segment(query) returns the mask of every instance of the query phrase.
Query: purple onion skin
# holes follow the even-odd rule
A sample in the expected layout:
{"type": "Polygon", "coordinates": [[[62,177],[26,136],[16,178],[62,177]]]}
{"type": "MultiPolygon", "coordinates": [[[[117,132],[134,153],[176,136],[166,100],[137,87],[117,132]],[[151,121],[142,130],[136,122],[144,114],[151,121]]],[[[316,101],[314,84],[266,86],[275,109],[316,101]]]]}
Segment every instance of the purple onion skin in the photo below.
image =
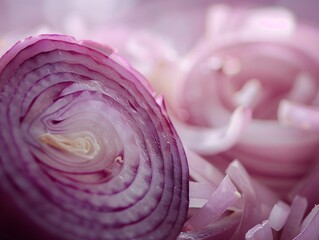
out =
{"type": "Polygon", "coordinates": [[[188,168],[185,154],[181,143],[168,117],[163,103],[158,103],[147,81],[110,48],[91,41],[78,41],[67,35],[50,34],[31,37],[17,43],[0,59],[0,135],[0,239],[96,240],[111,239],[176,239],[181,230],[187,214],[188,206],[188,168]]]}

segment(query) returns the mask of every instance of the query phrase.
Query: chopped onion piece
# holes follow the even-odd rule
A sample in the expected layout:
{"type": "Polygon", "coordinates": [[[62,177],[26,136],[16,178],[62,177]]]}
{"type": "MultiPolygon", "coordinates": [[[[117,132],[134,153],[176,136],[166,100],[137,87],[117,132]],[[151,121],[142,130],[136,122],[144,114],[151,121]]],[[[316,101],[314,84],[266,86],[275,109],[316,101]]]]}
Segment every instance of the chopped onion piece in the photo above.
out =
{"type": "MultiPolygon", "coordinates": [[[[304,179],[301,179],[288,195],[289,198],[292,199],[297,195],[301,196],[306,198],[308,203],[308,209],[306,210],[310,211],[313,206],[319,202],[319,197],[318,192],[314,190],[317,189],[319,180],[319,164],[317,163],[304,179]]],[[[318,157],[316,160],[318,161],[318,157]]]]}
{"type": "Polygon", "coordinates": [[[224,177],[224,174],[221,173],[220,170],[196,153],[186,148],[186,153],[188,161],[189,169],[190,176],[195,180],[199,182],[208,183],[212,184],[214,186],[218,186],[224,177]]]}
{"type": "Polygon", "coordinates": [[[201,183],[190,181],[189,184],[189,188],[190,198],[194,198],[209,199],[209,197],[213,194],[216,189],[216,186],[206,183],[201,183]]]}
{"type": "Polygon", "coordinates": [[[287,97],[287,100],[294,102],[305,103],[305,104],[310,103],[316,95],[317,93],[317,83],[315,78],[308,73],[301,73],[299,74],[298,74],[292,87],[292,88],[287,97]]]}
{"type": "Polygon", "coordinates": [[[230,207],[241,197],[240,193],[238,192],[236,188],[233,184],[227,175],[216,190],[211,196],[208,200],[206,204],[193,215],[185,224],[185,229],[190,230],[198,230],[207,226],[213,223],[230,207]]]}
{"type": "Polygon", "coordinates": [[[294,238],[298,233],[300,229],[302,221],[304,217],[307,207],[307,200],[303,197],[301,197],[297,195],[293,200],[293,201],[290,208],[290,212],[285,225],[284,226],[282,231],[280,240],[290,240],[294,238]]]}
{"type": "Polygon", "coordinates": [[[282,229],[286,222],[290,212],[290,207],[285,203],[281,201],[278,202],[278,203],[274,205],[273,210],[272,208],[268,221],[269,219],[269,223],[270,227],[277,231],[279,231],[282,229]]]}
{"type": "Polygon", "coordinates": [[[257,79],[253,79],[245,83],[245,84],[234,96],[234,101],[237,106],[251,107],[252,109],[254,106],[254,105],[258,104],[258,99],[262,93],[262,87],[260,83],[257,79]]]}
{"type": "Polygon", "coordinates": [[[217,154],[226,150],[230,149],[236,143],[240,136],[244,133],[245,129],[249,123],[251,116],[251,109],[243,107],[238,107],[234,112],[227,127],[223,127],[218,129],[210,128],[189,126],[178,121],[174,121],[175,126],[181,138],[186,146],[192,150],[198,153],[203,154],[217,154]]]}
{"type": "Polygon", "coordinates": [[[226,172],[234,183],[238,190],[242,196],[243,212],[241,218],[241,223],[237,230],[238,232],[236,233],[239,238],[242,239],[245,237],[245,233],[257,223],[260,222],[268,217],[263,215],[263,211],[261,203],[262,199],[258,199],[250,177],[247,172],[243,166],[239,161],[235,160],[229,166],[226,170],[226,172]]]}
{"type": "Polygon", "coordinates": [[[265,221],[261,223],[263,224],[259,224],[254,227],[247,232],[245,236],[245,239],[248,240],[271,240],[273,239],[273,235],[268,220],[265,221]]]}
{"type": "Polygon", "coordinates": [[[319,207],[317,204],[308,215],[303,222],[301,228],[301,232],[293,239],[296,240],[315,240],[319,239],[319,227],[318,229],[319,223],[319,207]]]}
{"type": "Polygon", "coordinates": [[[300,128],[311,131],[319,131],[319,108],[317,107],[311,107],[304,105],[292,102],[287,100],[283,100],[280,104],[278,112],[278,119],[284,124],[297,127],[300,128]]]}

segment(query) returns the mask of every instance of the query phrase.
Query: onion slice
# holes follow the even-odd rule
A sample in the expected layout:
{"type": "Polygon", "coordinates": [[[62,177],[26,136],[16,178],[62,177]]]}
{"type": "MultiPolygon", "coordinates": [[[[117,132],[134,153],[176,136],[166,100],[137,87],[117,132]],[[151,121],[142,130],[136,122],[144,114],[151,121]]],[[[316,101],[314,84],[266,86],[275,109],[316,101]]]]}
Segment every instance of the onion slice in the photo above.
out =
{"type": "Polygon", "coordinates": [[[1,217],[16,227],[10,234],[20,228],[14,224],[22,223],[21,230],[26,232],[23,238],[40,239],[96,239],[175,239],[181,230],[187,214],[188,204],[188,170],[186,158],[182,145],[163,107],[156,102],[153,91],[143,77],[109,47],[90,41],[78,41],[70,36],[53,34],[31,37],[19,42],[0,59],[0,175],[1,217]]]}
{"type": "Polygon", "coordinates": [[[279,107],[278,114],[279,122],[280,120],[283,124],[300,128],[310,131],[315,131],[315,132],[319,131],[319,108],[317,107],[312,107],[296,103],[286,100],[282,101],[279,107]]]}
{"type": "Polygon", "coordinates": [[[276,203],[270,213],[269,220],[269,224],[271,227],[273,229],[277,231],[281,230],[285,224],[289,215],[290,211],[290,207],[285,203],[281,201],[280,200],[277,204],[276,203]]]}
{"type": "Polygon", "coordinates": [[[251,118],[251,109],[243,107],[238,107],[233,113],[227,126],[218,128],[198,127],[185,124],[175,119],[174,124],[185,145],[192,150],[200,154],[217,154],[221,152],[225,151],[229,149],[236,144],[238,140],[245,130],[249,123],[251,118]]]}
{"type": "Polygon", "coordinates": [[[287,221],[282,231],[280,240],[289,240],[294,238],[298,233],[307,208],[307,200],[304,198],[297,195],[293,200],[292,204],[291,204],[289,216],[288,215],[287,221]]]}
{"type": "Polygon", "coordinates": [[[191,217],[185,224],[185,229],[194,231],[195,230],[199,230],[205,227],[214,222],[230,207],[234,205],[234,204],[241,196],[234,185],[230,180],[229,176],[226,176],[221,183],[214,193],[210,196],[206,204],[191,217]]]}
{"type": "Polygon", "coordinates": [[[301,226],[301,232],[293,239],[296,240],[315,240],[319,238],[319,232],[318,228],[319,224],[319,206],[317,205],[316,205],[304,220],[301,226]]]}
{"type": "Polygon", "coordinates": [[[267,219],[266,221],[264,221],[260,224],[257,225],[251,229],[246,233],[245,238],[247,240],[271,240],[273,239],[273,235],[268,221],[267,219]]]}

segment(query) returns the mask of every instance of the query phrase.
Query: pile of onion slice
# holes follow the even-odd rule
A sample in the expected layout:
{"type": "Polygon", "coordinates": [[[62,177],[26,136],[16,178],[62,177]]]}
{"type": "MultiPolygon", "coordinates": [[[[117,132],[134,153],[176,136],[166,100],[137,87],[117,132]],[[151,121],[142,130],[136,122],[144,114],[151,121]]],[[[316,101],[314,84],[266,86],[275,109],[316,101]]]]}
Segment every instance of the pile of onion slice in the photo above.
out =
{"type": "MultiPolygon", "coordinates": [[[[114,44],[131,62],[138,69],[144,73],[157,92],[165,97],[170,116],[186,149],[190,175],[190,202],[187,220],[178,239],[197,240],[202,239],[257,240],[319,239],[318,220],[319,216],[318,205],[319,201],[317,189],[319,178],[318,150],[319,142],[318,130],[319,62],[318,48],[319,32],[317,28],[303,24],[287,9],[274,7],[264,8],[240,8],[224,5],[212,5],[212,8],[202,9],[202,15],[206,15],[205,33],[199,36],[199,41],[185,53],[177,52],[178,46],[172,47],[164,42],[161,35],[159,39],[147,37],[139,31],[130,32],[114,44]]],[[[177,44],[182,44],[186,38],[181,35],[177,44]]],[[[187,12],[183,12],[184,19],[190,16],[187,12]]],[[[177,25],[171,24],[175,29],[174,33],[178,32],[177,25]]]]}
{"type": "Polygon", "coordinates": [[[163,101],[156,101],[152,90],[142,76],[133,69],[109,47],[90,41],[78,41],[67,35],[41,35],[23,40],[14,45],[0,60],[0,210],[0,231],[3,238],[44,239],[86,239],[175,239],[180,232],[187,214],[188,204],[188,170],[186,158],[182,145],[167,115],[163,101]]]}
{"type": "Polygon", "coordinates": [[[317,228],[319,221],[319,209],[318,205],[312,205],[308,198],[296,194],[291,201],[287,200],[280,200],[280,197],[273,191],[251,177],[241,163],[236,160],[231,163],[223,174],[216,168],[198,155],[191,151],[187,150],[187,155],[189,163],[190,175],[193,180],[190,181],[190,202],[188,216],[178,240],[196,240],[200,239],[213,240],[221,240],[225,239],[234,240],[244,239],[249,240],[318,240],[319,232],[317,228]]]}
{"type": "Polygon", "coordinates": [[[318,150],[319,142],[318,129],[319,63],[317,43],[319,39],[318,28],[301,23],[288,9],[274,7],[264,8],[237,8],[226,5],[214,5],[202,13],[206,15],[205,32],[186,54],[180,54],[174,59],[175,69],[159,67],[160,74],[153,78],[156,91],[162,93],[167,100],[167,105],[178,133],[185,146],[203,157],[210,163],[222,171],[235,159],[241,162],[251,176],[284,197],[318,164],[318,150]]]}

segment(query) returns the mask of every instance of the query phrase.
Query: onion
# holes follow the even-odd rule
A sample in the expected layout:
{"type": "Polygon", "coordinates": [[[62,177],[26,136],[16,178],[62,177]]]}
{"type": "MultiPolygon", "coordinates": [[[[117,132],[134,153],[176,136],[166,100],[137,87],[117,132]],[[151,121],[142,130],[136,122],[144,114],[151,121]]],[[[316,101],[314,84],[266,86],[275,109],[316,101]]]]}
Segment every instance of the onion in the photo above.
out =
{"type": "MultiPolygon", "coordinates": [[[[176,74],[168,78],[159,77],[157,86],[170,79],[171,83],[163,94],[168,101],[167,105],[181,140],[186,147],[200,155],[222,171],[226,169],[228,164],[237,159],[243,164],[251,176],[283,197],[291,191],[295,186],[317,163],[319,140],[318,133],[318,115],[319,68],[318,47],[319,33],[318,29],[298,22],[292,13],[286,9],[273,7],[267,8],[239,8],[223,5],[214,5],[205,12],[207,17],[205,33],[187,54],[176,58],[174,64],[180,66],[176,70],[176,74]]],[[[156,88],[158,92],[164,88],[156,88]]]]}
{"type": "Polygon", "coordinates": [[[185,154],[180,141],[168,117],[163,103],[158,104],[150,87],[141,75],[133,69],[109,47],[90,41],[78,41],[67,35],[42,35],[28,38],[14,45],[0,60],[0,193],[1,231],[9,236],[38,239],[176,239],[186,218],[188,205],[188,169],[185,154]]]}
{"type": "Polygon", "coordinates": [[[185,228],[188,230],[199,230],[207,226],[212,222],[216,221],[220,216],[240,198],[240,194],[228,176],[226,176],[219,186],[212,194],[208,199],[205,205],[190,218],[185,224],[185,228]]]}
{"type": "Polygon", "coordinates": [[[269,224],[271,227],[272,228],[277,231],[281,230],[282,228],[285,224],[287,219],[290,212],[290,207],[285,203],[281,201],[280,201],[276,204],[275,204],[270,214],[269,219],[269,224]]]}
{"type": "MultiPolygon", "coordinates": [[[[318,229],[312,228],[317,222],[316,208],[308,215],[314,205],[318,203],[318,195],[315,190],[318,182],[318,117],[319,63],[317,43],[319,39],[318,29],[299,23],[291,11],[281,8],[237,8],[233,6],[215,5],[210,8],[201,9],[202,16],[207,16],[204,34],[198,36],[190,34],[190,38],[200,39],[188,52],[172,51],[169,45],[155,34],[147,35],[142,31],[125,32],[127,36],[117,41],[119,52],[125,53],[136,67],[144,72],[158,93],[165,97],[168,111],[186,149],[191,180],[190,185],[190,200],[188,217],[178,239],[260,239],[258,240],[305,238],[316,239],[318,229]]],[[[186,38],[180,35],[179,41],[173,50],[177,50],[186,38]]],[[[172,36],[179,30],[175,24],[171,24],[174,29],[172,36]]],[[[183,12],[184,19],[190,18],[187,12],[183,12]]],[[[160,27],[162,22],[153,19],[160,27]]],[[[164,21],[170,23],[175,21],[164,21]]]]}
{"type": "Polygon", "coordinates": [[[318,229],[319,221],[319,206],[317,205],[316,205],[307,216],[304,220],[301,226],[300,233],[293,239],[296,240],[308,240],[312,239],[314,240],[319,238],[319,233],[318,229]]]}
{"type": "Polygon", "coordinates": [[[297,234],[300,228],[306,209],[307,205],[307,201],[304,197],[296,196],[293,201],[291,205],[289,216],[288,215],[287,221],[282,231],[281,238],[281,240],[286,240],[293,239],[297,234]]]}
{"type": "Polygon", "coordinates": [[[247,232],[245,236],[245,239],[248,240],[264,240],[269,239],[267,240],[272,240],[273,238],[270,226],[268,221],[265,221],[261,224],[259,224],[254,227],[247,232]]]}
{"type": "Polygon", "coordinates": [[[303,198],[297,195],[290,207],[282,201],[278,202],[273,208],[271,212],[268,220],[264,220],[262,224],[258,224],[249,230],[246,234],[246,239],[266,240],[271,239],[278,239],[283,240],[287,239],[294,240],[302,240],[300,239],[314,240],[318,239],[319,235],[318,227],[319,221],[319,210],[318,206],[313,207],[310,213],[303,219],[307,204],[307,201],[303,198]],[[280,231],[283,226],[284,228],[280,234],[276,234],[276,231],[280,231]],[[276,230],[271,232],[271,229],[276,230]]]}

